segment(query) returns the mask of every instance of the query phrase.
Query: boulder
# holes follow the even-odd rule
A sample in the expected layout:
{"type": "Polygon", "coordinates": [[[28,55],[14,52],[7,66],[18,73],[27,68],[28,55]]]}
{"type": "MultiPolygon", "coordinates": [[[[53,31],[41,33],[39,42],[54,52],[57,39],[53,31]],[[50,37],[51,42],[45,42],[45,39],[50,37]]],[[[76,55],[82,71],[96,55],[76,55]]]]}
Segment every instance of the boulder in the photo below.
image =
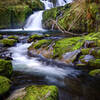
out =
{"type": "Polygon", "coordinates": [[[31,86],[25,87],[21,89],[15,91],[7,100],[21,100],[19,99],[24,100],[58,100],[58,90],[56,86],[52,86],[42,85],[33,85],[31,86]]]}
{"type": "Polygon", "coordinates": [[[5,77],[10,77],[13,71],[12,65],[11,61],[7,60],[0,59],[0,75],[7,76],[5,77]]]}
{"type": "Polygon", "coordinates": [[[9,88],[10,90],[11,85],[11,81],[7,78],[3,76],[0,76],[0,95],[4,94],[4,93],[8,92],[9,88]]]}

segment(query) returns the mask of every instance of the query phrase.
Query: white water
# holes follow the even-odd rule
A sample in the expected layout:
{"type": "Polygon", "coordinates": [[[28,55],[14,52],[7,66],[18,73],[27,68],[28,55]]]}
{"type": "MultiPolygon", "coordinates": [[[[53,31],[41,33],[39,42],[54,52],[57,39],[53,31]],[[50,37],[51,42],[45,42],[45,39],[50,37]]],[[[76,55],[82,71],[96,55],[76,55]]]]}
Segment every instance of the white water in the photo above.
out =
{"type": "MultiPolygon", "coordinates": [[[[47,78],[47,80],[55,83],[59,80],[56,79],[60,79],[62,80],[67,76],[70,74],[72,75],[73,73],[76,74],[79,72],[74,69],[68,67],[62,68],[64,67],[60,68],[55,65],[48,65],[44,64],[41,62],[36,59],[38,58],[29,58],[27,55],[27,49],[31,44],[26,43],[24,44],[20,43],[15,47],[11,47],[10,50],[12,53],[13,62],[12,60],[13,66],[15,71],[19,71],[24,72],[31,74],[40,76],[44,76],[46,80],[47,78]]],[[[63,84],[63,81],[61,81],[61,84],[63,84]]]]}
{"type": "MultiPolygon", "coordinates": [[[[43,27],[42,29],[42,19],[43,11],[39,11],[34,13],[28,18],[28,19],[25,26],[24,25],[24,30],[34,30],[37,31],[35,30],[44,31],[43,27]]],[[[50,9],[54,7],[54,5],[51,1],[50,3],[50,0],[39,0],[44,3],[45,7],[45,10],[50,9]]],[[[57,0],[56,3],[57,1],[56,6],[63,6],[67,3],[69,3],[73,1],[71,0],[57,0]]]]}

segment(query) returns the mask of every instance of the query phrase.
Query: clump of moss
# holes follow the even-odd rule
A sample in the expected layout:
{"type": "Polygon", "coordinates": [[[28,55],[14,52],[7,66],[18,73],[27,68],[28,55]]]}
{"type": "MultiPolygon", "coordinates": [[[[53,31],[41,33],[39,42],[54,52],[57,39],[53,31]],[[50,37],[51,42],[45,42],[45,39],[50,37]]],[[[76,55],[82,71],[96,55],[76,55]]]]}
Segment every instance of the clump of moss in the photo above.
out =
{"type": "Polygon", "coordinates": [[[9,39],[13,39],[18,41],[18,36],[14,36],[12,35],[7,38],[9,39]]]}
{"type": "Polygon", "coordinates": [[[86,55],[90,54],[90,50],[92,49],[89,48],[85,48],[81,49],[81,51],[82,55],[86,55]]]}
{"type": "MultiPolygon", "coordinates": [[[[58,100],[58,90],[56,86],[52,86],[42,85],[36,85],[38,86],[34,85],[32,86],[30,86],[25,89],[27,93],[26,94],[21,100],[41,100],[39,99],[48,100],[58,100]]],[[[20,100],[20,96],[19,98],[16,100],[20,100]]]]}
{"type": "Polygon", "coordinates": [[[11,61],[0,59],[0,75],[7,76],[5,77],[10,77],[13,71],[12,65],[11,61]]]}
{"type": "Polygon", "coordinates": [[[5,46],[9,46],[7,47],[11,46],[14,46],[17,41],[18,40],[10,39],[5,38],[5,39],[0,40],[0,44],[1,43],[5,46]]]}
{"type": "Polygon", "coordinates": [[[33,49],[31,48],[35,49],[39,49],[40,47],[44,47],[49,45],[51,42],[50,40],[47,40],[43,39],[45,40],[40,40],[37,42],[32,44],[29,48],[29,49],[33,49]]]}
{"type": "Polygon", "coordinates": [[[31,35],[28,40],[28,42],[30,42],[43,39],[45,37],[43,35],[33,34],[35,35],[31,35]]]}
{"type": "Polygon", "coordinates": [[[100,69],[96,69],[89,72],[90,77],[91,76],[93,76],[100,75],[100,69]]]}
{"type": "Polygon", "coordinates": [[[3,76],[0,76],[0,95],[4,94],[5,93],[10,89],[11,85],[10,83],[12,82],[7,78],[3,76]]]}

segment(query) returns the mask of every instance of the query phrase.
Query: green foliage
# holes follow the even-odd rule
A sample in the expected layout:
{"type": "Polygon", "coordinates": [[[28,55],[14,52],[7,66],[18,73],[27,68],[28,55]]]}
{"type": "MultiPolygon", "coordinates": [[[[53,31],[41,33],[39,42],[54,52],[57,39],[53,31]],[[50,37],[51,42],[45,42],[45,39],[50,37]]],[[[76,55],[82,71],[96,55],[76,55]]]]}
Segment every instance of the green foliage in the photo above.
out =
{"type": "Polygon", "coordinates": [[[0,75],[7,76],[5,77],[10,77],[12,73],[13,70],[11,61],[0,59],[0,75]]]}
{"type": "Polygon", "coordinates": [[[7,78],[3,76],[0,76],[0,95],[4,94],[5,93],[10,89],[11,85],[10,83],[12,82],[7,78]]]}

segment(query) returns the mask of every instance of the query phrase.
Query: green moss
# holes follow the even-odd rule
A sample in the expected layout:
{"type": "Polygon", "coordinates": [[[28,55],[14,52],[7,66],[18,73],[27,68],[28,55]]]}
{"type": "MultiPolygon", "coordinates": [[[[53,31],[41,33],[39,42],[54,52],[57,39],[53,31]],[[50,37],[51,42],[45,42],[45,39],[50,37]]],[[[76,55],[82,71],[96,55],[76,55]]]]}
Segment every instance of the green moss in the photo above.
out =
{"type": "Polygon", "coordinates": [[[10,36],[9,35],[8,39],[13,39],[18,41],[18,36],[12,36],[14,35],[10,36]]]}
{"type": "Polygon", "coordinates": [[[12,82],[7,78],[2,76],[0,76],[0,95],[4,94],[5,93],[10,89],[11,85],[10,83],[12,82]]]}
{"type": "Polygon", "coordinates": [[[100,68],[100,59],[95,59],[97,60],[90,60],[89,62],[89,66],[96,68],[100,68]]]}
{"type": "Polygon", "coordinates": [[[54,50],[53,53],[54,51],[54,56],[59,57],[61,57],[64,53],[72,51],[79,49],[80,49],[80,48],[83,44],[84,43],[83,40],[82,41],[80,37],[75,37],[73,38],[67,38],[59,40],[55,42],[54,50]]]}
{"type": "Polygon", "coordinates": [[[86,55],[90,54],[90,50],[92,49],[88,48],[84,48],[86,49],[81,49],[81,51],[82,55],[86,55]]]}
{"type": "Polygon", "coordinates": [[[41,100],[39,99],[48,100],[59,100],[57,99],[58,95],[58,90],[56,86],[52,86],[40,85],[41,86],[38,85],[36,86],[30,86],[26,88],[26,93],[27,91],[26,96],[21,100],[41,100]]]}
{"type": "Polygon", "coordinates": [[[42,35],[35,34],[33,35],[32,35],[29,37],[28,42],[30,42],[42,39],[45,37],[42,35]]]}
{"type": "Polygon", "coordinates": [[[13,71],[12,65],[11,61],[0,59],[0,75],[1,75],[5,76],[10,77],[13,71]]]}
{"type": "Polygon", "coordinates": [[[43,47],[44,46],[48,46],[49,45],[51,41],[49,40],[39,40],[35,45],[34,43],[34,48],[37,49],[38,49],[42,46],[43,47]]]}
{"type": "Polygon", "coordinates": [[[96,69],[89,72],[90,77],[91,76],[93,76],[100,75],[100,69],[96,69]]]}
{"type": "Polygon", "coordinates": [[[99,48],[95,48],[95,49],[91,51],[91,54],[96,58],[100,58],[100,48],[98,49],[99,48]]]}
{"type": "Polygon", "coordinates": [[[9,39],[5,38],[5,39],[0,40],[0,44],[1,43],[5,46],[14,46],[17,41],[13,39],[9,39]]]}

